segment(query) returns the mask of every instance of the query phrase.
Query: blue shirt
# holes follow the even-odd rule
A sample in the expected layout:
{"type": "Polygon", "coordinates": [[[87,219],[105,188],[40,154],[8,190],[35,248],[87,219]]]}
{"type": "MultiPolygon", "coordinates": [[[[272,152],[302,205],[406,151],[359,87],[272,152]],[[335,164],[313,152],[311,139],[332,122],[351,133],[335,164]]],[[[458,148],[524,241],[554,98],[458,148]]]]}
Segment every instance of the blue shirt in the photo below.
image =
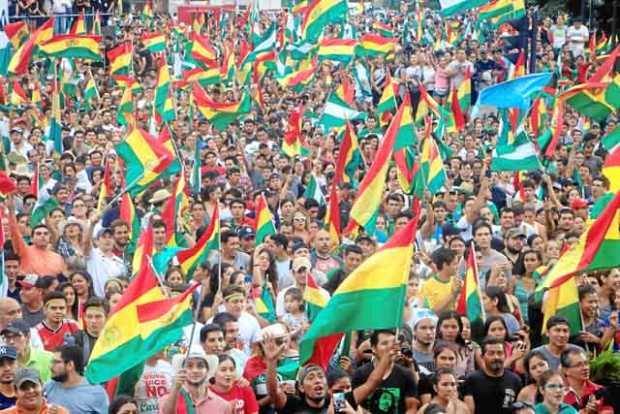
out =
{"type": "Polygon", "coordinates": [[[92,385],[84,378],[78,386],[72,387],[65,387],[59,382],[51,380],[44,387],[43,391],[49,404],[56,404],[64,407],[72,414],[107,414],[109,403],[108,397],[103,387],[99,385],[92,385]]]}
{"type": "Polygon", "coordinates": [[[0,393],[0,410],[2,410],[10,408],[14,406],[16,402],[16,398],[14,397],[8,397],[0,393]]]}

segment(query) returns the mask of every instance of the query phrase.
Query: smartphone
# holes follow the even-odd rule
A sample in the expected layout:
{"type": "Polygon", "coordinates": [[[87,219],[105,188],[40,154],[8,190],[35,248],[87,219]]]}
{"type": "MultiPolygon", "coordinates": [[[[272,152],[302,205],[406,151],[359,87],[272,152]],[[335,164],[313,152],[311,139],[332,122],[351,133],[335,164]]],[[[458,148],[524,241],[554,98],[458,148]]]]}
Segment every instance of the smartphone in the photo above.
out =
{"type": "Polygon", "coordinates": [[[345,394],[343,393],[334,393],[333,395],[334,407],[334,413],[344,413],[346,408],[346,403],[345,394]]]}

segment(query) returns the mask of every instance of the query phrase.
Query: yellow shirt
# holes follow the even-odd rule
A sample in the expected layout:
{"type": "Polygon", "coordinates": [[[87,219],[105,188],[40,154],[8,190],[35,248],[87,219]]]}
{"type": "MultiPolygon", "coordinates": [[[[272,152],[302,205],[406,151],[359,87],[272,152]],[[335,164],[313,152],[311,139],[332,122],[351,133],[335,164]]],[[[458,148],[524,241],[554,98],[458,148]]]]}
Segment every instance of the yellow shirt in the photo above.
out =
{"type": "MultiPolygon", "coordinates": [[[[438,304],[444,302],[451,295],[452,289],[453,277],[451,277],[449,281],[445,282],[441,281],[436,275],[433,275],[425,281],[421,288],[419,293],[421,302],[430,309],[434,309],[438,304]]],[[[446,310],[454,310],[454,299],[445,309],[446,310]]]]}

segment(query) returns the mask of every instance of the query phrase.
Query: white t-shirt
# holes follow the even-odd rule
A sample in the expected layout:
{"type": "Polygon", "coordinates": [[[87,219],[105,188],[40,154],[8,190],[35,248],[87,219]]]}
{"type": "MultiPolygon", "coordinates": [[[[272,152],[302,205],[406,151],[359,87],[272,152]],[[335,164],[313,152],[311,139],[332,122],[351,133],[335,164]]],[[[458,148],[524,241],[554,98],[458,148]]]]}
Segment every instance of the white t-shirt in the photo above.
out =
{"type": "Polygon", "coordinates": [[[553,36],[553,47],[554,49],[558,49],[562,48],[566,41],[566,30],[567,30],[566,26],[559,27],[555,25],[551,26],[550,30],[553,36]]]}
{"type": "Polygon", "coordinates": [[[173,385],[174,372],[172,366],[169,362],[159,359],[154,366],[145,364],[143,373],[135,387],[135,396],[138,408],[138,413],[143,414],[158,414],[160,399],[170,393],[173,385]]]}
{"type": "Polygon", "coordinates": [[[582,25],[578,29],[574,26],[569,27],[567,31],[567,39],[569,44],[569,48],[572,53],[575,57],[583,54],[585,45],[588,41],[589,37],[589,33],[588,28],[582,25]]]}
{"type": "Polygon", "coordinates": [[[94,291],[96,296],[103,297],[105,296],[104,286],[107,281],[112,278],[116,278],[127,274],[127,269],[122,259],[114,255],[108,256],[104,256],[99,248],[93,248],[88,257],[86,262],[87,270],[92,277],[94,291]]]}
{"type": "MultiPolygon", "coordinates": [[[[238,319],[239,329],[239,340],[243,348],[244,353],[249,356],[251,353],[251,346],[256,336],[261,328],[259,323],[257,319],[252,315],[244,311],[238,319]]],[[[213,318],[210,318],[206,323],[213,323],[213,318]]],[[[221,308],[217,311],[222,311],[225,309],[221,308]]]]}

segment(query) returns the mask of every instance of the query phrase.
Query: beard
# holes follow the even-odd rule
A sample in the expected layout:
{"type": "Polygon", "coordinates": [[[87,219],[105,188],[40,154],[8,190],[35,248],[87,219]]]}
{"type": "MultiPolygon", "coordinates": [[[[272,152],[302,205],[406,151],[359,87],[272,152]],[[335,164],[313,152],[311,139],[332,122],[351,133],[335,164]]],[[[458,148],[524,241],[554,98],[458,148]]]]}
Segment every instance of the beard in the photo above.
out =
{"type": "Polygon", "coordinates": [[[503,368],[503,361],[499,360],[493,360],[488,366],[489,371],[493,372],[494,373],[500,373],[503,368]]]}
{"type": "Polygon", "coordinates": [[[53,375],[51,379],[57,382],[63,383],[68,379],[68,375],[66,373],[62,373],[62,374],[53,375]]]}

